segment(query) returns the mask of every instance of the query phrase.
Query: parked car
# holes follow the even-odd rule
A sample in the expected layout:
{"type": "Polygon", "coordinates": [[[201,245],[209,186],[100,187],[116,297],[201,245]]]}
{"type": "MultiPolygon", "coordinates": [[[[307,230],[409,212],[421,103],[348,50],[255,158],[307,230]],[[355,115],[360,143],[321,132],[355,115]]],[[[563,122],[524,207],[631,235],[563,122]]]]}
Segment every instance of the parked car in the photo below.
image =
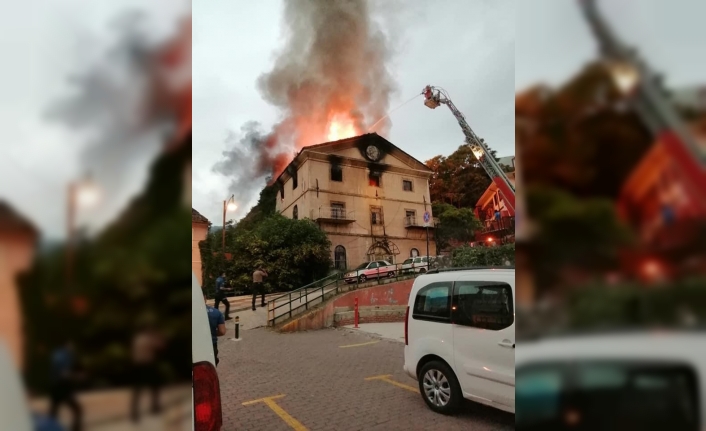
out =
{"type": "Polygon", "coordinates": [[[438,267],[438,263],[439,257],[429,256],[417,256],[415,257],[411,257],[405,260],[402,265],[400,271],[403,273],[426,273],[429,269],[433,269],[438,267]]]}
{"type": "Polygon", "coordinates": [[[514,319],[515,269],[478,269],[474,270],[433,270],[415,279],[410,293],[405,322],[404,371],[418,381],[420,392],[425,402],[433,411],[444,414],[452,414],[460,408],[464,398],[512,413],[515,411],[515,323],[514,319]]]}
{"type": "Polygon", "coordinates": [[[374,261],[370,262],[366,262],[362,264],[355,269],[344,274],[344,280],[348,283],[354,283],[358,281],[362,283],[370,279],[386,277],[394,277],[397,269],[396,266],[386,261],[374,261]]]}
{"type": "Polygon", "coordinates": [[[192,420],[194,431],[220,431],[222,424],[222,412],[219,381],[216,366],[209,323],[202,290],[194,274],[192,272],[192,397],[193,401],[192,420]]]}
{"type": "Polygon", "coordinates": [[[686,430],[691,431],[706,430],[706,379],[706,338],[702,332],[652,332],[645,331],[604,334],[567,336],[524,343],[517,352],[517,405],[516,430],[574,429],[579,430],[686,430]]]}

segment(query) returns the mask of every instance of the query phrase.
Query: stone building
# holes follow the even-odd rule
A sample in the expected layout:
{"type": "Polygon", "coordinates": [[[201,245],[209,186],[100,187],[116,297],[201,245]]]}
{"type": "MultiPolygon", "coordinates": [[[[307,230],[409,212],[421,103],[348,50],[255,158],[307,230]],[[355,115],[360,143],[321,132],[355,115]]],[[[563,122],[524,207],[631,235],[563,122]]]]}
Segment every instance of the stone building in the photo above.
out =
{"type": "Polygon", "coordinates": [[[327,233],[332,245],[331,256],[337,269],[354,267],[365,261],[384,259],[396,264],[413,255],[426,255],[428,234],[429,254],[436,255],[436,249],[433,237],[434,223],[429,196],[429,180],[433,172],[425,165],[377,134],[372,133],[303,148],[275,181],[279,189],[276,206],[278,212],[289,218],[314,220],[327,233]],[[424,222],[426,212],[429,223],[424,222]]]}
{"type": "Polygon", "coordinates": [[[202,263],[201,254],[199,246],[200,242],[206,239],[210,224],[209,220],[194,209],[192,207],[192,270],[200,284],[203,286],[202,273],[202,263]]]}

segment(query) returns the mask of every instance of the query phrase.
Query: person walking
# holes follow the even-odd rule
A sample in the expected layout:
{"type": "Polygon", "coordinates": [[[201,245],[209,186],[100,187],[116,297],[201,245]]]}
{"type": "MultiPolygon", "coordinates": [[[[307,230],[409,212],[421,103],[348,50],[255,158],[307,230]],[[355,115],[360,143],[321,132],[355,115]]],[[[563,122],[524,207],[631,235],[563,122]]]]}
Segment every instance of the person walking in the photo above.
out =
{"type": "Polygon", "coordinates": [[[230,308],[230,304],[227,298],[227,292],[233,289],[226,287],[226,278],[225,280],[226,273],[221,273],[223,274],[216,279],[216,285],[215,302],[214,307],[218,310],[221,302],[225,305],[225,320],[231,320],[231,317],[229,316],[230,308]]]}
{"type": "Polygon", "coordinates": [[[75,357],[75,349],[72,341],[66,341],[63,345],[54,351],[51,358],[51,375],[50,398],[50,417],[56,421],[59,409],[62,404],[66,404],[72,411],[73,415],[72,431],[80,431],[82,428],[82,409],[75,395],[76,368],[75,357]]]}
{"type": "Polygon", "coordinates": [[[265,292],[263,282],[263,278],[268,277],[267,272],[259,266],[254,272],[253,275],[253,287],[252,308],[253,312],[256,308],[256,299],[258,294],[262,295],[261,296],[261,307],[266,307],[265,298],[265,292]]]}
{"type": "MultiPolygon", "coordinates": [[[[215,360],[216,366],[217,366],[219,362],[218,355],[218,351],[217,338],[226,334],[225,320],[223,314],[217,309],[206,304],[208,318],[212,340],[215,360]]],[[[207,298],[204,294],[204,302],[207,298]]]]}

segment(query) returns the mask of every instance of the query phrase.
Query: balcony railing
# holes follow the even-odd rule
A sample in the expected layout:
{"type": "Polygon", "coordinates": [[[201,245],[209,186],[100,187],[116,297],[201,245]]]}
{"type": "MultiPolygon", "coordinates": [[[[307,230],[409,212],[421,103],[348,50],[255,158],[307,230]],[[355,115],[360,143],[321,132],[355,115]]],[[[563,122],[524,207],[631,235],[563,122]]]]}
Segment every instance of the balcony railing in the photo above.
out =
{"type": "MultiPolygon", "coordinates": [[[[408,216],[404,218],[404,224],[406,228],[410,228],[425,227],[424,220],[423,222],[423,217],[412,216],[408,216]]],[[[429,223],[429,227],[435,227],[439,222],[439,218],[433,217],[429,223]]]]}
{"type": "Polygon", "coordinates": [[[515,217],[502,217],[500,220],[490,219],[483,221],[483,227],[480,232],[484,233],[498,231],[507,229],[508,230],[514,231],[515,227],[515,217]]]}
{"type": "Polygon", "coordinates": [[[349,223],[355,220],[355,211],[348,211],[344,208],[332,207],[322,207],[320,208],[312,209],[310,217],[313,220],[319,220],[340,223],[349,223]]]}

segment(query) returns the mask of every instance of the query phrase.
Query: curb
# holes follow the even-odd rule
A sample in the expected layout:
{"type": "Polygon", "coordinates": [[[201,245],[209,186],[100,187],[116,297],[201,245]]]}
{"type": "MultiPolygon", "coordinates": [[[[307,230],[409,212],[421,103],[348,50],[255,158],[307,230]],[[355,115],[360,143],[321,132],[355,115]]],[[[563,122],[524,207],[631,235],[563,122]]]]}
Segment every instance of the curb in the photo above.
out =
{"type": "Polygon", "coordinates": [[[399,340],[388,338],[376,333],[367,332],[345,327],[334,327],[333,329],[339,330],[353,334],[361,335],[378,340],[383,341],[389,341],[395,343],[399,343],[404,345],[404,340],[399,340]]]}

